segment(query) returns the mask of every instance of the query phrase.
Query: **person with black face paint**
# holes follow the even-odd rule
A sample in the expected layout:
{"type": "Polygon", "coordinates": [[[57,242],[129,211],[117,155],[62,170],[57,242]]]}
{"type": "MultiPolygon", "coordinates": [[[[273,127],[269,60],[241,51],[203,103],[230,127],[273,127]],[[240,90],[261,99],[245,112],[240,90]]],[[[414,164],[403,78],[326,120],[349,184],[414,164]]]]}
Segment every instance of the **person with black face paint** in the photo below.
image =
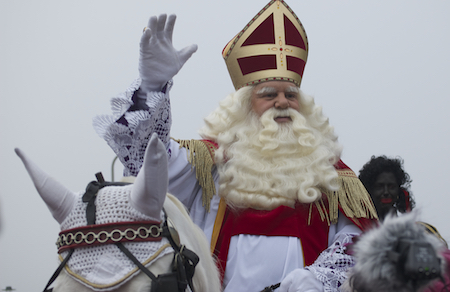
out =
{"type": "Polygon", "coordinates": [[[400,158],[388,158],[385,156],[380,156],[378,157],[372,156],[370,161],[367,162],[360,171],[359,177],[371,196],[380,220],[382,220],[390,213],[405,213],[411,211],[415,206],[415,202],[410,190],[410,185],[412,181],[408,173],[405,172],[403,168],[403,160],[400,158]]]}

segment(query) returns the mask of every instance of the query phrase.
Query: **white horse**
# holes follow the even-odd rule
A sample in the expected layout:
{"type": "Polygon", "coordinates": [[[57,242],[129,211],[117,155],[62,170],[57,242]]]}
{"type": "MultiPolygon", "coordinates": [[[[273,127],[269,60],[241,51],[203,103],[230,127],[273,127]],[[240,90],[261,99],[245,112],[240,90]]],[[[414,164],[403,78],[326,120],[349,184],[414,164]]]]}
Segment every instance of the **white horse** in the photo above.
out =
{"type": "MultiPolygon", "coordinates": [[[[61,227],[61,231],[58,244],[61,261],[71,254],[70,258],[54,283],[53,291],[134,291],[150,292],[152,282],[119,247],[121,245],[130,251],[138,261],[155,275],[167,274],[172,272],[174,266],[179,262],[179,258],[174,262],[174,250],[179,250],[177,245],[174,249],[168,239],[159,235],[167,216],[179,235],[179,245],[182,252],[187,249],[192,251],[200,258],[192,279],[194,291],[199,292],[203,291],[212,292],[221,290],[218,272],[213,259],[210,254],[208,243],[201,229],[194,224],[187,213],[184,205],[173,196],[166,194],[168,181],[167,172],[167,156],[165,147],[154,134],[147,147],[143,165],[133,185],[109,185],[92,191],[92,186],[99,186],[96,182],[90,184],[85,191],[77,193],[70,191],[46,174],[19,149],[14,150],[22,160],[40,195],[61,227]],[[92,192],[90,202],[87,194],[92,192]],[[135,222],[146,224],[142,227],[135,222]],[[153,236],[153,241],[145,240],[153,236]],[[122,241],[118,246],[115,241],[122,241]]],[[[191,290],[188,285],[186,291],[191,290]]],[[[178,241],[175,235],[174,242],[178,241]]]]}

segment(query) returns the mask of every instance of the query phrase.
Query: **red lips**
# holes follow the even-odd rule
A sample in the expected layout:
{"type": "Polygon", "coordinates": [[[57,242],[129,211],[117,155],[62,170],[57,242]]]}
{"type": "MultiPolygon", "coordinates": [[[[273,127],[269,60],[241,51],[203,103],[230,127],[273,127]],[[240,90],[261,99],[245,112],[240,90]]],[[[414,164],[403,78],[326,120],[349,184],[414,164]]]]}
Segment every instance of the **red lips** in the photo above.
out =
{"type": "Polygon", "coordinates": [[[391,204],[393,200],[390,198],[384,198],[380,200],[382,202],[380,203],[387,204],[391,204]]]}

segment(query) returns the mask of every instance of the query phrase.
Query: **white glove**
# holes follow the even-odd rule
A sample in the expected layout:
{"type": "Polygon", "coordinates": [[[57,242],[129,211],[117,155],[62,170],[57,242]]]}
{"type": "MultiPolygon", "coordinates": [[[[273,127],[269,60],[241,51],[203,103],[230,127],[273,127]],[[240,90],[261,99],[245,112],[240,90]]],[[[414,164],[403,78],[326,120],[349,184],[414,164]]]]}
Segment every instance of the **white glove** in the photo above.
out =
{"type": "Polygon", "coordinates": [[[314,275],[308,270],[302,269],[296,269],[287,275],[283,280],[277,292],[323,292],[323,286],[322,282],[318,281],[314,275]]]}
{"type": "Polygon", "coordinates": [[[174,48],[172,42],[172,37],[176,16],[171,14],[167,20],[167,14],[163,14],[158,17],[154,16],[150,17],[148,24],[141,38],[140,47],[139,74],[142,80],[141,89],[146,93],[153,91],[160,91],[166,83],[176,75],[185,63],[197,49],[197,45],[190,45],[179,51],[174,48]]]}

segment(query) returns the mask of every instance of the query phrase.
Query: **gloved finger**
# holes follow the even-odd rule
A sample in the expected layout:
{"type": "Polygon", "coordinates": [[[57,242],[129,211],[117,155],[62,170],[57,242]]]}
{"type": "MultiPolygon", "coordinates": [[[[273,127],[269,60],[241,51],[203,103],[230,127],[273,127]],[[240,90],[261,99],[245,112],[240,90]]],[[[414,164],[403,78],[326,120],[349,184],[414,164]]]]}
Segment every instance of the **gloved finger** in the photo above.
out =
{"type": "Polygon", "coordinates": [[[198,47],[196,44],[194,44],[189,46],[188,46],[179,51],[178,54],[180,62],[183,64],[197,51],[198,47]]]}
{"type": "Polygon", "coordinates": [[[151,16],[148,21],[147,25],[144,29],[142,36],[141,35],[140,46],[141,50],[144,49],[145,49],[145,47],[149,42],[150,39],[152,35],[152,31],[151,26],[153,21],[154,22],[156,20],[156,16],[151,16]]]}
{"type": "MultiPolygon", "coordinates": [[[[152,30],[152,23],[154,23],[157,19],[157,17],[155,16],[151,16],[148,21],[147,26],[147,31],[148,29],[152,30]]],[[[154,31],[154,28],[153,29],[154,31]]]]}
{"type": "Polygon", "coordinates": [[[156,31],[157,37],[159,39],[163,39],[164,37],[164,30],[166,22],[167,16],[166,14],[161,14],[158,18],[157,23],[157,27],[155,31],[156,31]]]}
{"type": "Polygon", "coordinates": [[[172,41],[172,37],[175,23],[176,19],[176,15],[174,14],[173,14],[169,16],[167,21],[165,31],[166,29],[166,36],[171,43],[172,41]]]}
{"type": "Polygon", "coordinates": [[[149,41],[152,35],[151,30],[148,28],[146,28],[141,37],[140,41],[140,45],[141,51],[145,51],[149,43],[149,41]]]}
{"type": "Polygon", "coordinates": [[[158,17],[156,16],[152,16],[149,20],[148,24],[148,28],[150,28],[150,30],[152,33],[152,35],[157,37],[157,31],[158,17]]]}

